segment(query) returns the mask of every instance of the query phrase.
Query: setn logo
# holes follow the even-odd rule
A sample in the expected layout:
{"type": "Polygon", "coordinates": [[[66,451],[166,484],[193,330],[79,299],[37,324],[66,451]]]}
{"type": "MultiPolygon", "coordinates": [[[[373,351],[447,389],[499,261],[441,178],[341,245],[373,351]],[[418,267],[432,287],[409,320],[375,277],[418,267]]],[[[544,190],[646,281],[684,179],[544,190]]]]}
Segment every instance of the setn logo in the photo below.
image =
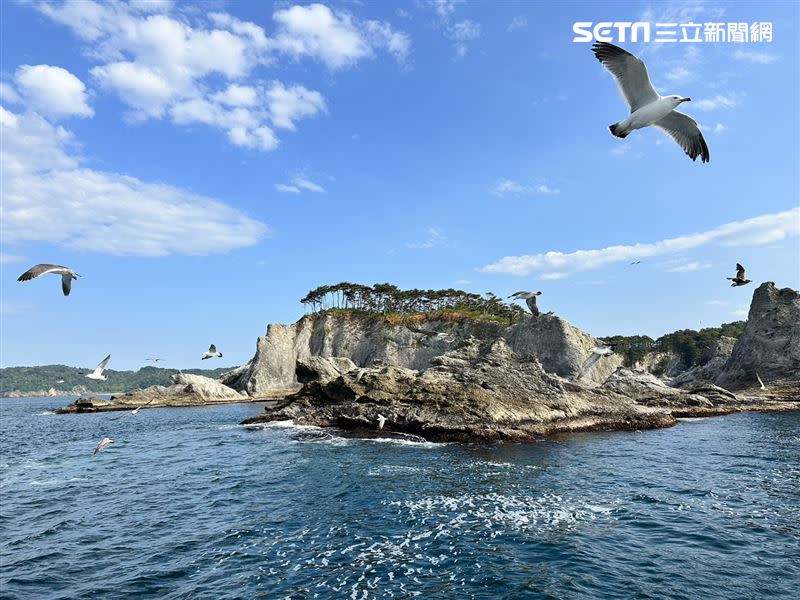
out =
{"type": "Polygon", "coordinates": [[[611,42],[615,41],[624,42],[628,41],[633,42],[641,41],[646,42],[650,41],[650,22],[599,22],[593,25],[593,22],[575,22],[573,25],[573,31],[577,36],[573,38],[573,42],[590,42],[594,41],[603,42],[611,42]],[[626,32],[630,32],[629,40],[626,37],[626,32]],[[613,33],[616,29],[617,36],[615,39],[613,33]]]}

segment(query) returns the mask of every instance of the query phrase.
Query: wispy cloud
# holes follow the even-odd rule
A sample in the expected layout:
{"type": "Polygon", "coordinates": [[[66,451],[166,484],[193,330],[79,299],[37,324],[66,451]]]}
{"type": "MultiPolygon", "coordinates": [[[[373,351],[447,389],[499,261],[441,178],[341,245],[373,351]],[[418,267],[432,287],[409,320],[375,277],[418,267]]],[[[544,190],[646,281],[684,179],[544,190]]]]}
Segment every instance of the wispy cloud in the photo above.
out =
{"type": "Polygon", "coordinates": [[[560,189],[551,186],[545,183],[540,183],[533,185],[526,185],[510,179],[504,179],[497,182],[491,192],[496,196],[519,195],[556,195],[560,193],[560,189]]]}
{"type": "Polygon", "coordinates": [[[410,242],[406,244],[406,247],[410,249],[426,250],[442,246],[447,243],[447,238],[444,232],[444,230],[438,227],[429,227],[427,230],[427,236],[424,240],[417,242],[410,242]]]}
{"type": "Polygon", "coordinates": [[[728,303],[727,301],[719,300],[709,300],[705,302],[706,305],[713,306],[718,306],[727,305],[728,303]]]}
{"type": "Polygon", "coordinates": [[[0,264],[14,264],[22,262],[25,260],[25,257],[20,256],[6,253],[4,252],[0,252],[0,264]]]}
{"type": "Polygon", "coordinates": [[[761,51],[753,50],[738,49],[734,53],[734,59],[759,64],[770,64],[775,62],[779,59],[776,55],[761,51]]]}
{"type": "Polygon", "coordinates": [[[507,31],[511,32],[518,29],[526,28],[528,25],[527,19],[523,16],[515,16],[507,27],[507,31]]]}
{"type": "Polygon", "coordinates": [[[326,192],[325,188],[302,175],[296,175],[291,178],[289,183],[279,183],[274,186],[277,191],[284,193],[300,194],[303,191],[307,191],[315,193],[324,193],[326,192]]]}
{"type": "Polygon", "coordinates": [[[709,263],[702,263],[698,261],[694,261],[689,263],[673,267],[667,270],[678,273],[683,272],[692,272],[702,270],[710,267],[712,265],[709,263]]]}
{"type": "Polygon", "coordinates": [[[562,277],[576,272],[597,269],[616,263],[649,257],[673,255],[710,244],[746,246],[764,245],[800,234],[800,207],[783,212],[768,214],[741,221],[727,223],[711,230],[663,240],[651,243],[640,243],[633,245],[620,245],[597,249],[568,252],[552,251],[541,254],[514,256],[507,256],[478,270],[487,273],[499,273],[523,276],[538,272],[542,273],[542,277],[562,277]]]}
{"type": "Polygon", "coordinates": [[[203,255],[221,253],[258,243],[269,231],[265,225],[223,202],[158,182],[146,182],[129,175],[95,170],[84,165],[83,159],[72,152],[75,142],[70,132],[47,121],[36,113],[15,114],[0,107],[0,123],[4,136],[0,159],[0,176],[4,183],[2,204],[0,208],[0,231],[6,244],[28,241],[40,241],[76,249],[115,255],[158,256],[173,254],[203,255]]]}
{"type": "Polygon", "coordinates": [[[722,108],[733,108],[739,104],[739,96],[736,94],[718,94],[714,98],[704,99],[692,102],[692,107],[702,111],[710,111],[722,108]]]}
{"type": "Polygon", "coordinates": [[[470,43],[481,36],[482,28],[480,24],[474,21],[467,19],[455,20],[456,8],[465,0],[428,0],[424,3],[435,12],[445,37],[452,42],[456,60],[464,58],[468,51],[470,43]]]}

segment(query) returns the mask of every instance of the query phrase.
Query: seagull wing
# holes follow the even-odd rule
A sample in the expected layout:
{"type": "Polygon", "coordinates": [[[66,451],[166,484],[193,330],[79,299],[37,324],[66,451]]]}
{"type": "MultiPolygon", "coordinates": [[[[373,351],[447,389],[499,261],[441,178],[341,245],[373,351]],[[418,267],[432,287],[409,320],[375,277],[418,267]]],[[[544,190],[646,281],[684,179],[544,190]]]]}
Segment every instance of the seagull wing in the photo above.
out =
{"type": "Polygon", "coordinates": [[[703,163],[709,162],[710,158],[709,149],[696,121],[687,115],[674,110],[665,117],[653,124],[660,128],[677,142],[678,144],[693,161],[700,155],[703,163]]]}
{"type": "Polygon", "coordinates": [[[599,361],[602,355],[593,352],[590,356],[586,359],[581,368],[581,374],[585,372],[589,369],[596,363],[599,361]]]}
{"type": "Polygon", "coordinates": [[[746,271],[744,267],[740,264],[738,262],[736,265],[736,278],[738,279],[742,279],[742,280],[746,279],[746,271]]]}
{"type": "Polygon", "coordinates": [[[526,298],[526,303],[529,309],[533,315],[539,315],[540,313],[537,304],[536,296],[533,296],[527,299],[526,298]]]}
{"type": "Polygon", "coordinates": [[[63,273],[61,279],[62,277],[62,290],[64,295],[67,296],[70,294],[72,277],[70,273],[63,273]]]}
{"type": "Polygon", "coordinates": [[[209,348],[209,352],[212,353],[217,353],[217,350],[215,345],[213,344],[211,344],[209,348]]]}
{"type": "Polygon", "coordinates": [[[46,273],[67,271],[68,270],[65,266],[50,264],[37,264],[18,277],[18,281],[27,281],[38,277],[46,273]]]}
{"type": "Polygon", "coordinates": [[[597,42],[591,47],[596,57],[614,77],[619,88],[632,113],[636,110],[659,99],[659,95],[653,87],[644,62],[632,54],[617,46],[604,42],[597,42]]]}
{"type": "Polygon", "coordinates": [[[94,374],[98,375],[102,374],[103,371],[106,367],[111,358],[110,354],[102,360],[97,366],[94,371],[94,374]]]}

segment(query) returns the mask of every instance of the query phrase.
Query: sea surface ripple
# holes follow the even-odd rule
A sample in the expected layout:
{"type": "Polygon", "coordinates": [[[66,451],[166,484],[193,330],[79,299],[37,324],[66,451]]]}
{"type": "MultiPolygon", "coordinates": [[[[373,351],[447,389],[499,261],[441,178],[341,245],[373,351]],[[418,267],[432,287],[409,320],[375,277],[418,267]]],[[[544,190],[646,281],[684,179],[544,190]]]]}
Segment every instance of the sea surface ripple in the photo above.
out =
{"type": "Polygon", "coordinates": [[[25,599],[112,598],[660,598],[796,598],[800,585],[800,413],[744,414],[683,422],[673,428],[656,431],[578,434],[530,444],[441,445],[343,439],[323,430],[278,424],[262,427],[237,427],[238,422],[263,410],[256,404],[81,415],[54,415],[48,410],[72,400],[64,398],[0,399],[0,597],[25,599]],[[94,445],[106,435],[116,442],[94,457],[94,445]]]}

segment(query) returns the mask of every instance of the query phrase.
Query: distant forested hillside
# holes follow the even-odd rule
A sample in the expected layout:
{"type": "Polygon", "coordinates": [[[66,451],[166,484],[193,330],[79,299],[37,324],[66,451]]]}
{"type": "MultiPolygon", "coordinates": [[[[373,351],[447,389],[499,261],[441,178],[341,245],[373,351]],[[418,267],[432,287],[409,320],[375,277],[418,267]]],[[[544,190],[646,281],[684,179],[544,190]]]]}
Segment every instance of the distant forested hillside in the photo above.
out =
{"type": "Polygon", "coordinates": [[[624,355],[626,364],[632,366],[650,352],[671,352],[680,357],[685,369],[698,364],[709,351],[716,347],[720,337],[725,336],[738,339],[743,333],[746,325],[746,321],[737,321],[710,328],[704,328],[698,331],[688,329],[666,334],[654,340],[648,336],[612,336],[601,339],[606,343],[613,344],[616,352],[624,355]]]}
{"type": "MultiPolygon", "coordinates": [[[[126,391],[156,385],[169,385],[171,375],[178,370],[147,366],[135,371],[116,371],[110,368],[103,372],[109,378],[104,381],[89,380],[81,374],[92,370],[60,365],[47,365],[31,367],[11,367],[0,369],[0,396],[12,391],[28,392],[52,389],[69,391],[74,388],[84,393],[90,392],[103,393],[126,391]]],[[[230,367],[214,369],[183,369],[183,373],[199,374],[214,378],[230,370],[230,367]]]]}

